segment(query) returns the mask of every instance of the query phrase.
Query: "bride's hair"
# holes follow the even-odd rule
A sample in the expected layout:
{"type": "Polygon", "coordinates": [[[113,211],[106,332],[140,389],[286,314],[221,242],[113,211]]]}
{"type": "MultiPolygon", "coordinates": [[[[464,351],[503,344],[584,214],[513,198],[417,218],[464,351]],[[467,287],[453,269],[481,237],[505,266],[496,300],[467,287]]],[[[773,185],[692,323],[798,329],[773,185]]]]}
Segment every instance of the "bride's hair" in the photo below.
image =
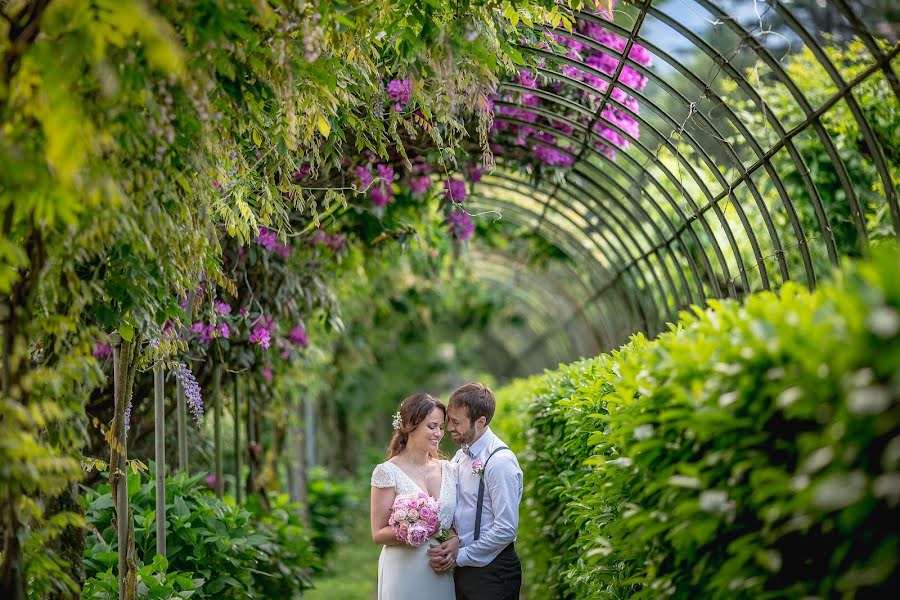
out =
{"type": "Polygon", "coordinates": [[[435,408],[440,409],[446,418],[446,408],[444,404],[427,393],[417,393],[408,397],[401,402],[399,413],[399,421],[395,426],[394,434],[389,445],[388,454],[389,459],[401,453],[406,447],[410,435],[427,417],[435,408]]]}

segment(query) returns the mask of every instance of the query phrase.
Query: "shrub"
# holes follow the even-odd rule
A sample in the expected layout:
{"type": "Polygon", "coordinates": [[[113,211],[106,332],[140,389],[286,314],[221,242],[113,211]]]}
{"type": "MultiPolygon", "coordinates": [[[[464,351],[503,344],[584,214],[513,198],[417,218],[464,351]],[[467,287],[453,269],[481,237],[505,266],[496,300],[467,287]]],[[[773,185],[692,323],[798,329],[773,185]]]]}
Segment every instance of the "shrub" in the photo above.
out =
{"type": "MultiPolygon", "coordinates": [[[[167,514],[167,555],[169,567],[188,574],[199,580],[196,598],[217,596],[240,598],[262,594],[268,598],[293,598],[311,586],[310,572],[319,567],[319,562],[301,524],[291,513],[296,508],[280,501],[269,514],[257,521],[250,512],[219,499],[210,493],[202,481],[206,474],[186,475],[181,473],[167,479],[166,490],[167,514]]],[[[85,489],[84,501],[89,523],[96,529],[97,536],[89,539],[85,560],[88,575],[98,574],[98,580],[113,572],[117,561],[115,528],[112,523],[114,512],[109,486],[105,484],[95,490],[85,489]]],[[[129,478],[129,494],[134,514],[137,557],[144,564],[152,563],[155,553],[155,482],[143,483],[140,476],[132,474],[129,478]]]]}
{"type": "Polygon", "coordinates": [[[896,252],[877,252],[874,261],[852,266],[838,283],[812,292],[787,284],[778,296],[768,293],[751,296],[743,306],[730,302],[712,303],[712,310],[683,314],[680,323],[651,343],[638,336],[619,352],[567,366],[529,381],[527,399],[531,428],[508,437],[524,436],[529,445],[521,457],[527,480],[521,549],[526,564],[537,559],[557,564],[527,573],[535,598],[719,598],[884,597],[899,584],[900,535],[890,527],[900,494],[900,257],[896,252]]]}

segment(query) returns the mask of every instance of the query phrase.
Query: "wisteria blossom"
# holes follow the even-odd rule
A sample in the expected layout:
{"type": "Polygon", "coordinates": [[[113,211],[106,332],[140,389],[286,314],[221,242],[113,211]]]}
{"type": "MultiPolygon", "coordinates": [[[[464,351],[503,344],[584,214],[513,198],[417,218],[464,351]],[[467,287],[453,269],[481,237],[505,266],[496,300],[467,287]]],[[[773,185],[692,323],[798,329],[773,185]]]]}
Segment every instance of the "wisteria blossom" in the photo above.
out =
{"type": "Polygon", "coordinates": [[[467,190],[465,181],[457,178],[450,178],[445,183],[444,191],[447,199],[457,203],[459,203],[465,200],[467,196],[467,190]]]}
{"type": "Polygon", "coordinates": [[[475,226],[470,217],[465,211],[459,210],[454,210],[448,215],[447,220],[451,233],[454,237],[463,241],[467,240],[473,236],[475,226]]]}
{"type": "Polygon", "coordinates": [[[187,403],[196,421],[199,423],[202,418],[204,409],[200,387],[190,369],[183,363],[178,363],[173,369],[173,374],[184,390],[187,403]]]}

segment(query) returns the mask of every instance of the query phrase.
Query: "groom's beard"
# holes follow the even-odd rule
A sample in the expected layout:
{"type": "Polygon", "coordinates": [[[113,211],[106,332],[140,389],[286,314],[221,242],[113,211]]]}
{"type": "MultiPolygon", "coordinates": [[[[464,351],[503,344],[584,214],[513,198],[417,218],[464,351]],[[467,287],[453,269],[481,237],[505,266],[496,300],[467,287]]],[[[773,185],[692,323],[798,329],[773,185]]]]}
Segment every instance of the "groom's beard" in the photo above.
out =
{"type": "Polygon", "coordinates": [[[462,446],[463,445],[471,445],[475,438],[476,432],[474,426],[471,426],[465,433],[461,435],[458,443],[462,446]]]}

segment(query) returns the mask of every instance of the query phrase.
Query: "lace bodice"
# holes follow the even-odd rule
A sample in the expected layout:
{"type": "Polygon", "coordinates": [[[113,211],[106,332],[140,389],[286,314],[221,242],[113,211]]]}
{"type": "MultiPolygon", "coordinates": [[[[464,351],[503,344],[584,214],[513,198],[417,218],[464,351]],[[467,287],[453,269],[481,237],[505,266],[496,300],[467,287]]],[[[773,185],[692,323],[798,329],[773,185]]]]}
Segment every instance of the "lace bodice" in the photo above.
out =
{"type": "MultiPolygon", "coordinates": [[[[399,467],[391,462],[385,462],[376,466],[372,474],[371,486],[381,488],[394,488],[397,495],[412,494],[425,491],[417,484],[399,467]]],[[[439,516],[442,529],[449,529],[452,524],[456,504],[457,484],[457,466],[447,461],[441,461],[441,480],[440,491],[438,500],[440,504],[439,516]]]]}

